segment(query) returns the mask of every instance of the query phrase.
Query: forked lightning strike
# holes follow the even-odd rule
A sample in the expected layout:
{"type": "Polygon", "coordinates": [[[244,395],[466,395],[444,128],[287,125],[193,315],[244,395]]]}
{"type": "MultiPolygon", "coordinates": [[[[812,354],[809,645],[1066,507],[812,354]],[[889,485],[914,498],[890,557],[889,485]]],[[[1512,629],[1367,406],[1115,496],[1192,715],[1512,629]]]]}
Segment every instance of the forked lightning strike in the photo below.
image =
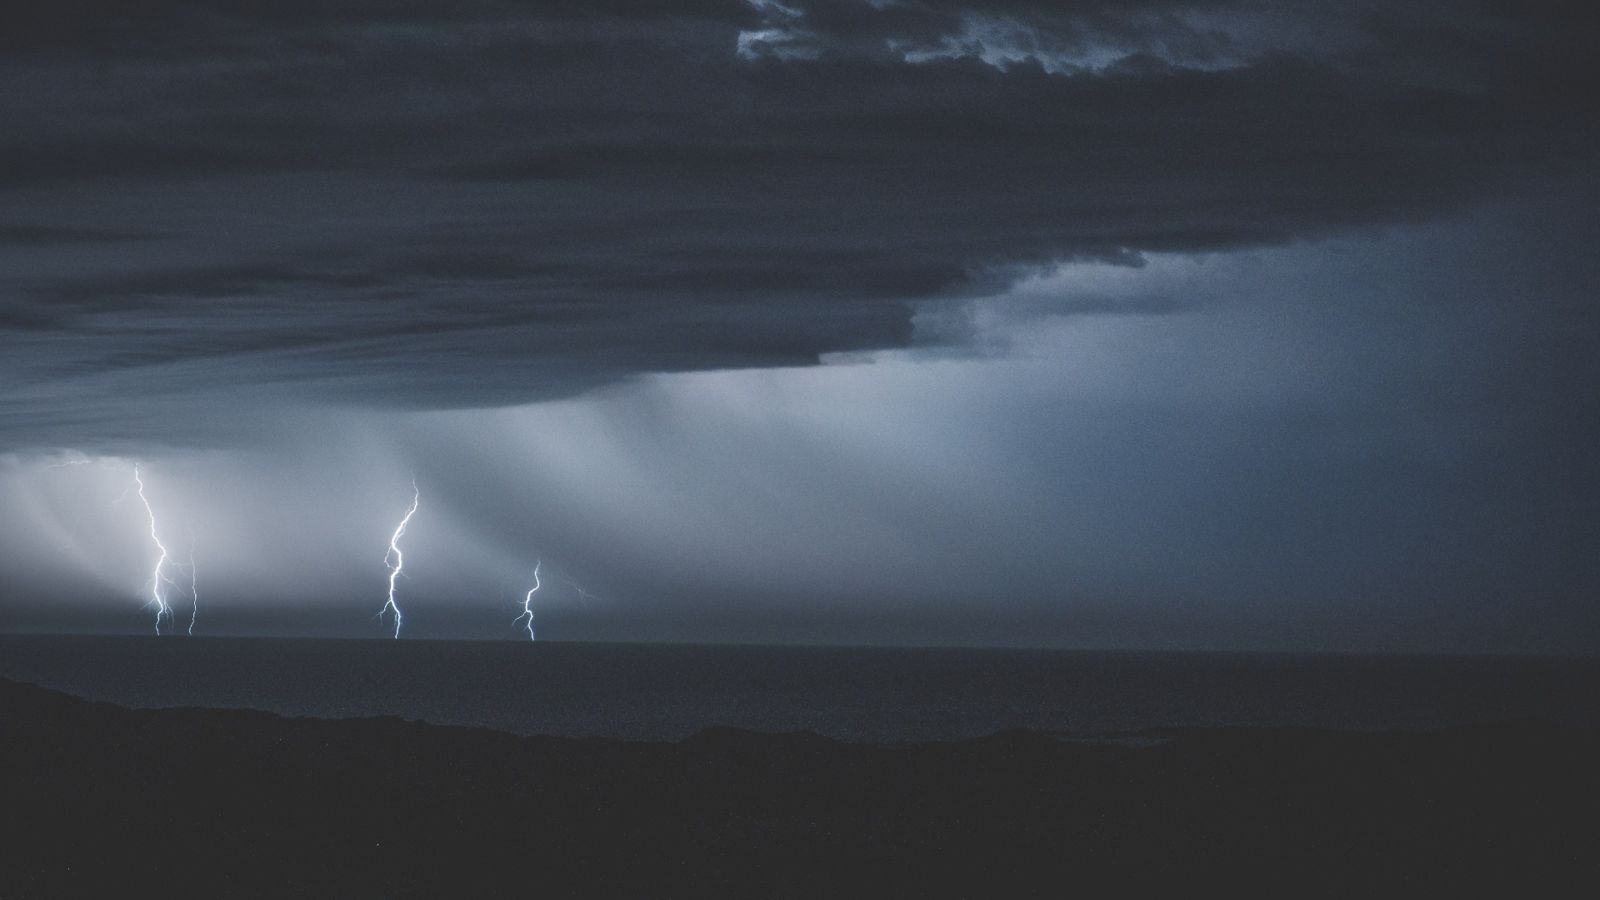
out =
{"type": "Polygon", "coordinates": [[[144,490],[144,484],[140,475],[138,463],[132,468],[136,491],[147,513],[150,527],[150,535],[159,552],[159,557],[154,568],[150,581],[151,604],[156,607],[155,624],[155,633],[161,635],[161,622],[164,615],[170,623],[172,616],[172,611],[163,592],[162,583],[174,584],[164,571],[168,560],[168,552],[159,537],[155,514],[144,490]]]}
{"type": "Polygon", "coordinates": [[[389,547],[384,559],[385,565],[390,568],[388,598],[378,615],[380,619],[391,610],[394,616],[394,638],[398,639],[403,619],[402,614],[395,601],[396,582],[403,569],[403,555],[398,544],[405,531],[410,520],[417,510],[421,498],[414,477],[412,481],[414,494],[412,503],[394,532],[389,543],[389,547]]]}
{"type": "Polygon", "coordinates": [[[531,641],[535,640],[535,618],[533,606],[533,595],[540,589],[541,584],[539,575],[542,561],[537,561],[533,574],[534,585],[526,594],[522,609],[522,614],[515,618],[512,623],[519,622],[526,618],[526,629],[531,641]]]}

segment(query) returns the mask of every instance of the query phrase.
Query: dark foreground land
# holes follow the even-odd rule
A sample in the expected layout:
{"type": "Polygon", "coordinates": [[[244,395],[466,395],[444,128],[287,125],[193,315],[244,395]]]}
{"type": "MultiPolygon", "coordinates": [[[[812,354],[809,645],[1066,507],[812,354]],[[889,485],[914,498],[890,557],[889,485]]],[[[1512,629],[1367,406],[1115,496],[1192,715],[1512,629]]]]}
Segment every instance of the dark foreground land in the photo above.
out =
{"type": "Polygon", "coordinates": [[[0,896],[271,896],[1004,897],[1231,887],[1289,896],[1350,895],[1356,891],[1589,896],[1600,886],[1600,733],[1533,726],[1466,729],[1418,735],[1234,729],[1172,732],[1152,747],[1068,743],[1043,734],[1015,733],[958,743],[886,746],[841,743],[813,736],[711,731],[677,744],[536,738],[383,719],[327,721],[220,710],[132,711],[0,680],[0,896]]]}

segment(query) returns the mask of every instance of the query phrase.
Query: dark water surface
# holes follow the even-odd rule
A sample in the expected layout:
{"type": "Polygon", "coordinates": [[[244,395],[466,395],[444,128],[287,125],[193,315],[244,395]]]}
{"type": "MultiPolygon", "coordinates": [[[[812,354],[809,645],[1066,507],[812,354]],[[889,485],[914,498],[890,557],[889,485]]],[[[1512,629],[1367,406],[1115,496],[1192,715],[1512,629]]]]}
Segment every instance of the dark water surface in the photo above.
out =
{"type": "Polygon", "coordinates": [[[1300,726],[1362,730],[1423,729],[1521,720],[1600,728],[1600,660],[1276,654],[1123,653],[1014,650],[716,646],[420,641],[0,636],[0,676],[133,707],[237,707],[328,718],[392,715],[440,724],[480,726],[520,733],[677,740],[713,725],[766,731],[812,731],[849,741],[956,740],[1019,727],[1091,736],[1158,727],[1223,725],[1300,726]]]}

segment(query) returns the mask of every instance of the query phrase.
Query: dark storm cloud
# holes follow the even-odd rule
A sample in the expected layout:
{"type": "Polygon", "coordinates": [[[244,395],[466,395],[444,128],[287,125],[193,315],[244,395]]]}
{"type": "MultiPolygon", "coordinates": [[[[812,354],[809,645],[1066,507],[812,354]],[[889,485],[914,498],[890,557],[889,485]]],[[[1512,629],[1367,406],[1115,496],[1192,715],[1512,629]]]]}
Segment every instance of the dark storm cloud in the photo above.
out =
{"type": "MultiPolygon", "coordinates": [[[[0,228],[0,378],[14,395],[3,416],[8,443],[76,444],[95,436],[42,423],[99,419],[68,408],[84,382],[147,399],[229,384],[389,405],[472,406],[556,396],[640,372],[813,362],[820,353],[899,345],[911,338],[913,302],[993,292],[1011,272],[1071,259],[1137,260],[1144,251],[1196,252],[1280,242],[1435,216],[1543,175],[1582,170],[1596,134],[1594,110],[1568,86],[1596,73],[1566,4],[1262,4],[1251,2],[792,2],[406,3],[11,3],[0,20],[0,116],[17,125],[0,138],[0,194],[13,221],[53,224],[0,228]],[[48,414],[25,398],[51,397],[48,414]]],[[[1077,297],[1062,308],[1111,310],[1077,297]]]]}
{"type": "Polygon", "coordinates": [[[0,224],[0,245],[48,246],[53,245],[152,240],[162,236],[158,234],[146,234],[90,228],[71,228],[34,224],[0,224]]]}

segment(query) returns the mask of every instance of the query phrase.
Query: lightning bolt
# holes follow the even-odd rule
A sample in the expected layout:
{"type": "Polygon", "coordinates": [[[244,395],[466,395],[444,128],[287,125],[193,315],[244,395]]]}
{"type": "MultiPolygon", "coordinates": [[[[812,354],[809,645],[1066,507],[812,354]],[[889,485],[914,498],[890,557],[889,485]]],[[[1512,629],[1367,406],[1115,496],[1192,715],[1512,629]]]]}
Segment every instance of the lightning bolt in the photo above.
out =
{"type": "Polygon", "coordinates": [[[526,629],[531,641],[535,640],[535,625],[534,610],[532,604],[534,594],[540,589],[541,585],[539,574],[542,562],[537,560],[533,575],[534,585],[526,594],[521,613],[512,623],[518,622],[526,618],[526,629]]]}
{"type": "Polygon", "coordinates": [[[171,579],[166,576],[164,571],[168,558],[167,550],[159,538],[155,514],[145,492],[138,465],[136,462],[133,469],[135,489],[146,511],[150,526],[150,535],[159,552],[159,557],[155,565],[149,584],[151,599],[150,603],[155,606],[156,612],[154,625],[156,634],[160,635],[161,622],[164,615],[170,621],[173,614],[162,589],[163,583],[172,584],[171,579]]]}
{"type": "Polygon", "coordinates": [[[192,600],[191,618],[189,623],[187,632],[188,636],[192,636],[198,612],[197,569],[195,558],[195,547],[196,543],[194,533],[191,528],[190,535],[191,539],[190,546],[188,574],[190,583],[192,600]]]}
{"type": "Polygon", "coordinates": [[[403,535],[410,520],[417,510],[421,498],[414,476],[412,482],[414,494],[411,504],[392,536],[384,559],[385,565],[390,568],[388,595],[387,600],[377,616],[381,619],[387,612],[392,610],[394,617],[394,638],[398,639],[403,619],[401,612],[395,601],[396,582],[403,569],[403,555],[397,542],[403,535]]]}

